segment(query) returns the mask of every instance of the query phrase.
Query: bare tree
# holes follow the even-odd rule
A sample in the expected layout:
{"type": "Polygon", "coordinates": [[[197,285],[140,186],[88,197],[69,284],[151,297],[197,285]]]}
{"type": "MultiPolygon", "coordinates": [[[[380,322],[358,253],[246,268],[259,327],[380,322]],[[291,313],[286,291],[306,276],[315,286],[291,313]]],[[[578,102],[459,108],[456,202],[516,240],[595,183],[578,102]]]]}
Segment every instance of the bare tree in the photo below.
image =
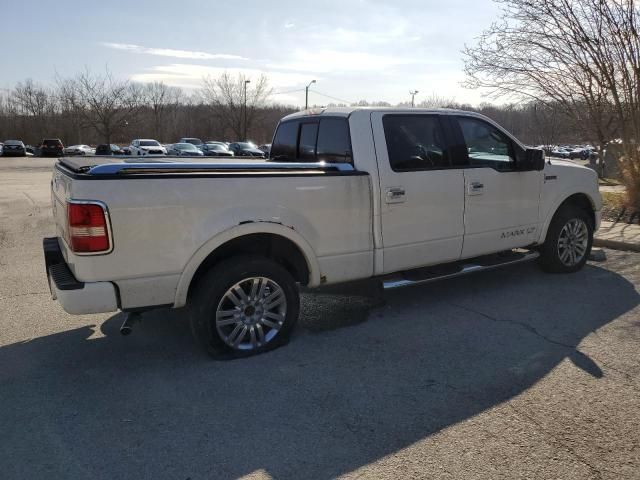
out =
{"type": "Polygon", "coordinates": [[[225,128],[229,128],[238,139],[244,139],[245,131],[249,131],[257,121],[260,113],[260,107],[264,107],[267,99],[271,93],[266,75],[261,75],[257,78],[250,79],[241,73],[234,77],[226,72],[216,78],[209,76],[203,79],[202,97],[204,102],[212,108],[214,114],[219,117],[225,128]],[[246,100],[245,97],[245,86],[246,88],[246,100]]]}
{"type": "MultiPolygon", "coordinates": [[[[28,117],[33,120],[32,125],[39,131],[48,132],[48,120],[54,115],[56,107],[55,97],[49,89],[43,86],[37,84],[30,79],[23,82],[19,82],[11,92],[9,98],[9,105],[16,115],[23,118],[28,117]]],[[[33,132],[25,132],[32,136],[33,132]]]]}
{"type": "Polygon", "coordinates": [[[141,85],[115,79],[108,70],[104,75],[95,75],[87,70],[74,78],[59,84],[59,89],[64,103],[74,110],[81,120],[82,124],[94,130],[104,143],[111,143],[114,136],[123,130],[126,126],[135,122],[143,105],[144,96],[141,85]]]}
{"type": "Polygon", "coordinates": [[[495,95],[510,95],[518,99],[531,99],[544,104],[555,104],[574,120],[576,125],[603,147],[615,134],[622,136],[626,156],[622,162],[623,180],[628,188],[629,200],[640,206],[640,154],[637,143],[640,138],[640,37],[639,6],[632,0],[494,0],[502,5],[502,17],[482,34],[475,46],[465,48],[465,69],[468,77],[467,86],[489,88],[495,95]]]}
{"type": "Polygon", "coordinates": [[[182,94],[181,90],[177,88],[168,86],[162,82],[155,82],[144,85],[143,90],[145,103],[151,110],[153,121],[153,130],[155,138],[163,138],[165,134],[164,127],[166,123],[166,119],[170,109],[178,103],[182,94]]]}

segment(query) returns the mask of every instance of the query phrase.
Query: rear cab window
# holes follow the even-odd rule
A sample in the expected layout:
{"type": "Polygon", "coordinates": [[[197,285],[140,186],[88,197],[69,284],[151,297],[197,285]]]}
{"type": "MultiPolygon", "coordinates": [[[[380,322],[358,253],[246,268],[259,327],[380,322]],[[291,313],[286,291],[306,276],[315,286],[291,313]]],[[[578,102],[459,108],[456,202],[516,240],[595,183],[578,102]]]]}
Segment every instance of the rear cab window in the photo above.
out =
{"type": "Polygon", "coordinates": [[[270,160],[285,162],[317,162],[322,161],[330,163],[351,163],[351,146],[348,119],[343,117],[327,117],[321,118],[305,117],[280,123],[276,132],[271,150],[270,160]]]}

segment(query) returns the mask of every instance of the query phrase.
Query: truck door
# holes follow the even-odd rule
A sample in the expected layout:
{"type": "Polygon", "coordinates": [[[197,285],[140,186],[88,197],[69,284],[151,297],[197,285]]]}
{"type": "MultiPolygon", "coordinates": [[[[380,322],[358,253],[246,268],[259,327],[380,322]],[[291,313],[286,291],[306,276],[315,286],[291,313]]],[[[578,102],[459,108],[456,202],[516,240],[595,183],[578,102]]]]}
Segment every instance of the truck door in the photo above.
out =
{"type": "Polygon", "coordinates": [[[539,226],[539,209],[541,186],[543,173],[539,171],[522,171],[519,167],[517,159],[524,156],[524,149],[494,125],[480,118],[457,116],[451,118],[453,130],[461,137],[466,146],[465,152],[468,157],[469,167],[464,171],[465,191],[465,211],[464,220],[465,232],[462,259],[529,245],[537,239],[539,226]]]}
{"type": "Polygon", "coordinates": [[[371,118],[379,173],[381,210],[380,215],[383,249],[383,272],[387,273],[460,259],[464,228],[464,169],[454,163],[450,145],[451,134],[446,123],[437,114],[423,113],[395,113],[373,112],[371,118]]]}

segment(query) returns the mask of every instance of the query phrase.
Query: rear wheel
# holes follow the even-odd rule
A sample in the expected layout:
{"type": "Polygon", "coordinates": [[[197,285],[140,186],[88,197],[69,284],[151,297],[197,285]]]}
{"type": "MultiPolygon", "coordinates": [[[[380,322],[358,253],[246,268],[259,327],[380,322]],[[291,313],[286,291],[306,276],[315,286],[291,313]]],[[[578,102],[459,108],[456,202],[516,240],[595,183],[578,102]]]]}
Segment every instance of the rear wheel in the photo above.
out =
{"type": "Polygon", "coordinates": [[[196,340],[213,357],[219,359],[228,359],[249,356],[271,350],[287,343],[299,315],[299,295],[297,286],[290,273],[277,263],[267,258],[254,256],[243,256],[229,259],[216,266],[201,278],[193,295],[190,316],[192,332],[196,340]]]}
{"type": "Polygon", "coordinates": [[[540,264],[545,271],[556,273],[570,273],[580,270],[585,264],[590,253],[593,241],[593,225],[590,216],[584,209],[571,205],[567,205],[560,208],[556,213],[550,224],[545,242],[540,249],[540,264]]]}

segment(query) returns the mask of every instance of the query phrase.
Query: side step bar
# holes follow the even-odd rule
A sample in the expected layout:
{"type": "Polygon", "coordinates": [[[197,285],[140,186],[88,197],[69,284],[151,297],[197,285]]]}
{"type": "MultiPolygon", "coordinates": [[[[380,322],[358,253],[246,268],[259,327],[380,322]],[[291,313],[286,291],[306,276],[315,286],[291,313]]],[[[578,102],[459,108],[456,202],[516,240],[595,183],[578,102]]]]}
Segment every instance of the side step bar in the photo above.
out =
{"type": "Polygon", "coordinates": [[[456,277],[481,271],[491,270],[499,267],[517,264],[532,261],[539,257],[539,252],[535,251],[512,251],[499,254],[475,258],[449,264],[423,268],[402,272],[383,279],[383,289],[391,289],[426,283],[444,279],[456,277]]]}

